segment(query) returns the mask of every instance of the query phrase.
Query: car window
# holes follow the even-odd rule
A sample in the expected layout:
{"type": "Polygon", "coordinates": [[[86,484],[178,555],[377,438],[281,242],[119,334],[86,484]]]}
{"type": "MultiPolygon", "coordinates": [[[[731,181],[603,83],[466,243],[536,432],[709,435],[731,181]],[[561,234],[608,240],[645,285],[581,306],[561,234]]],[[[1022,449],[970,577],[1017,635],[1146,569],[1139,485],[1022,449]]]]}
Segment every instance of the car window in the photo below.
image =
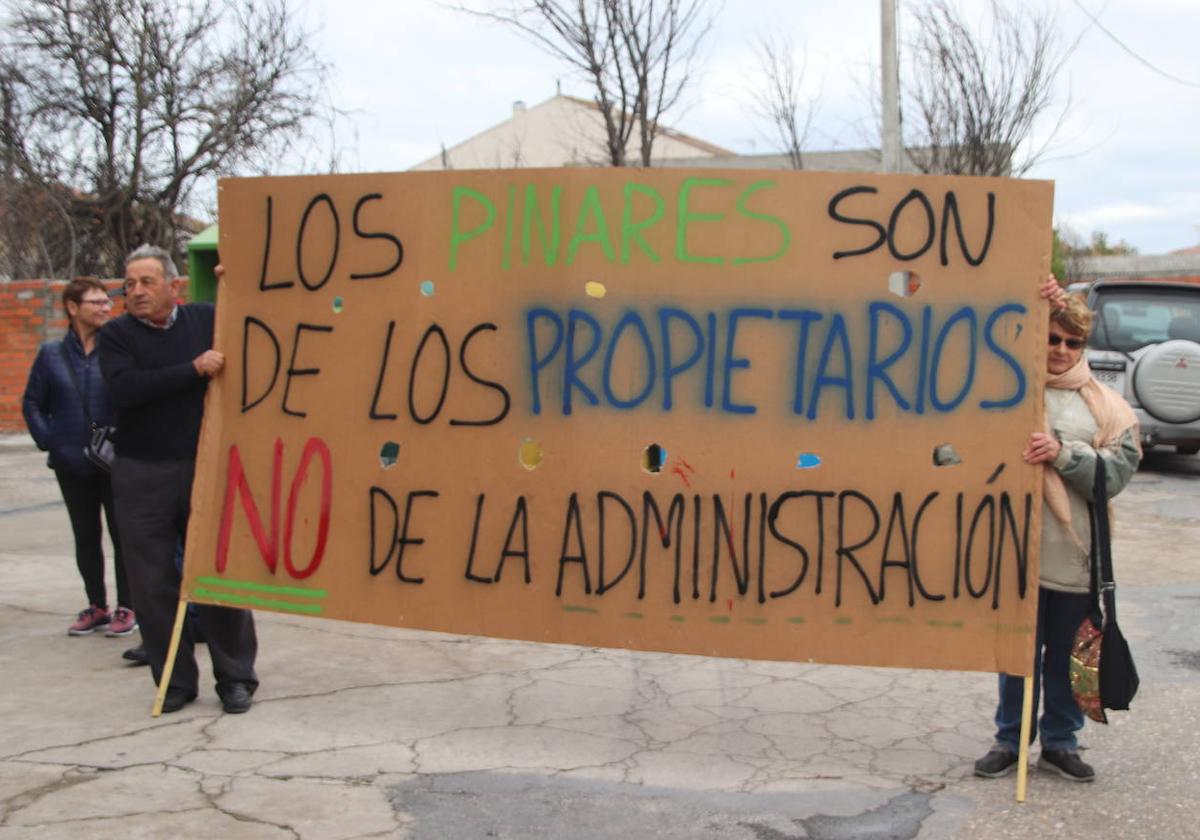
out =
{"type": "Polygon", "coordinates": [[[1172,290],[1100,290],[1094,303],[1095,314],[1089,344],[1095,348],[1130,352],[1145,346],[1173,339],[1185,339],[1200,342],[1200,287],[1193,294],[1172,290]]]}

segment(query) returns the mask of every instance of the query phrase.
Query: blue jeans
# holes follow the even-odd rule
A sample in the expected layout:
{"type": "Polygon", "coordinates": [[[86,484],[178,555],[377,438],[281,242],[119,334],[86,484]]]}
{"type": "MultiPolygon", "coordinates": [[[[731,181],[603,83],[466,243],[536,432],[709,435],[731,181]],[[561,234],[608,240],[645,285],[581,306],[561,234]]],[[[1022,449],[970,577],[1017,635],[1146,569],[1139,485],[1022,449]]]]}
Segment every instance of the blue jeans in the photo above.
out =
{"type": "MultiPolygon", "coordinates": [[[[1038,722],[1037,728],[1043,749],[1073,751],[1077,749],[1075,733],[1084,726],[1084,716],[1073,698],[1069,675],[1069,657],[1075,633],[1079,625],[1091,610],[1092,600],[1090,594],[1061,592],[1040,587],[1035,646],[1032,718],[1038,722]],[[1038,719],[1039,698],[1044,687],[1045,702],[1042,717],[1038,719]]],[[[1018,753],[1024,684],[1024,677],[999,674],[999,702],[995,717],[997,729],[996,743],[1018,753]]]]}

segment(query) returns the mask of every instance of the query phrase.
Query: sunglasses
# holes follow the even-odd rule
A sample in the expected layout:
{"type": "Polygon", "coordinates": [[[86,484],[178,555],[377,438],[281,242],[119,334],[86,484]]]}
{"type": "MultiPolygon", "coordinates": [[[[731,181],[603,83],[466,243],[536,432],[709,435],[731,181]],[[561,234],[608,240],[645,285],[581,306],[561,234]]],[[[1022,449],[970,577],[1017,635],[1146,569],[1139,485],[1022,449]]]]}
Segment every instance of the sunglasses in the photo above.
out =
{"type": "Polygon", "coordinates": [[[1085,343],[1085,339],[1079,338],[1068,338],[1055,334],[1050,334],[1048,338],[1050,346],[1057,346],[1061,343],[1065,343],[1066,347],[1072,350],[1077,350],[1083,347],[1085,343]]]}

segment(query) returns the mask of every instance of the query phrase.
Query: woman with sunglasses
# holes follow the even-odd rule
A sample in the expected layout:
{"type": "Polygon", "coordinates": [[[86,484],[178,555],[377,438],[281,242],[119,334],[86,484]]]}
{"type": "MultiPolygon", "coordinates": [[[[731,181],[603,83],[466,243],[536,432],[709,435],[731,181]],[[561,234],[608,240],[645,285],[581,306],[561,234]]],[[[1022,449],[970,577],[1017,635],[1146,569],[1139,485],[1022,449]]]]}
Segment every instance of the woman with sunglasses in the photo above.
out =
{"type": "MultiPolygon", "coordinates": [[[[1122,397],[1093,378],[1084,353],[1093,315],[1079,296],[1065,294],[1048,283],[1041,291],[1051,302],[1045,398],[1046,428],[1031,435],[1022,455],[1026,463],[1045,465],[1038,610],[1034,670],[1033,713],[1042,745],[1038,766],[1072,781],[1088,782],[1096,778],[1093,768],[1079,758],[1076,732],[1083,727],[1084,716],[1073,698],[1069,675],[1069,656],[1076,630],[1091,609],[1090,584],[1091,527],[1088,507],[1095,470],[1103,468],[1110,497],[1124,488],[1136,470],[1141,456],[1136,416],[1122,397]],[[1037,719],[1039,694],[1043,696],[1043,714],[1037,719]]],[[[975,774],[984,777],[1003,777],[1017,768],[1024,678],[1000,674],[995,746],[975,764],[975,774]]]]}
{"type": "Polygon", "coordinates": [[[113,406],[103,382],[95,349],[98,331],[111,318],[112,302],[103,283],[89,278],[70,281],[61,293],[69,327],[62,341],[50,341],[41,347],[32,367],[23,398],[23,412],[29,431],[40,450],[49,450],[48,465],[54,470],[67,510],[74,536],[77,564],[89,603],[67,630],[70,636],[86,635],[102,629],[109,636],[128,636],[137,626],[118,541],[109,474],[84,456],[84,446],[89,443],[92,425],[105,426],[113,424],[113,406]],[[117,597],[116,608],[110,613],[105,584],[105,561],[102,543],[101,508],[104,512],[113,547],[117,597]]]}

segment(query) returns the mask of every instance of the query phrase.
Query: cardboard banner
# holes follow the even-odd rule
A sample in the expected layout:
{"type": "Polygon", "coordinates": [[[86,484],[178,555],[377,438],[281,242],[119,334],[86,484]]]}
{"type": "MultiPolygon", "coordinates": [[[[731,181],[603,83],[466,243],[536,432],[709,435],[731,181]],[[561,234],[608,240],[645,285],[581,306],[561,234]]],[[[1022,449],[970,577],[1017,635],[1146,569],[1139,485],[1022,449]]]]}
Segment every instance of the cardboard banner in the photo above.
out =
{"type": "Polygon", "coordinates": [[[220,184],[220,255],[227,272],[219,291],[217,346],[229,361],[208,393],[183,581],[188,600],[465,634],[719,656],[1028,673],[1038,575],[1040,473],[1020,460],[1029,433],[1042,424],[1047,311],[1036,290],[1049,265],[1052,187],[1048,182],[836,173],[605,169],[555,169],[232,179],[220,184]]]}

